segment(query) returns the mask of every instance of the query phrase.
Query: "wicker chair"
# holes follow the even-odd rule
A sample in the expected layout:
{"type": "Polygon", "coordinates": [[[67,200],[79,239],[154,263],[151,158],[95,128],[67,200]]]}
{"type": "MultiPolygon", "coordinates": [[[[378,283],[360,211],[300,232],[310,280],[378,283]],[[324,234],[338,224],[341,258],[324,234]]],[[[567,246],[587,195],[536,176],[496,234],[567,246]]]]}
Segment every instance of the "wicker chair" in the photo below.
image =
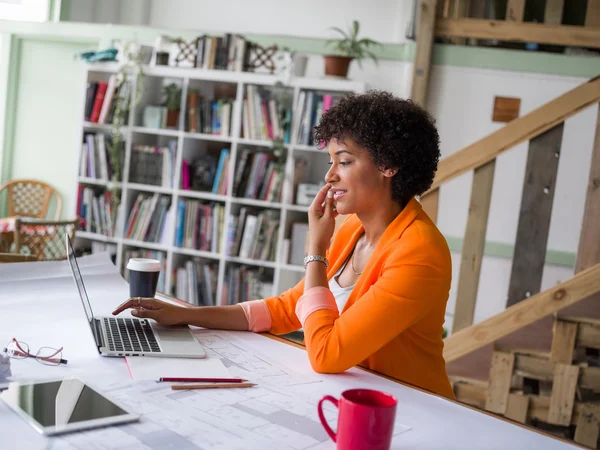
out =
{"type": "Polygon", "coordinates": [[[48,221],[30,220],[21,218],[17,218],[15,222],[14,238],[15,244],[15,253],[35,256],[39,260],[57,260],[66,259],[66,250],[65,235],[67,232],[73,241],[75,232],[79,219],[63,221],[48,221]]]}
{"type": "Polygon", "coordinates": [[[30,255],[23,255],[12,253],[0,253],[0,263],[7,263],[26,262],[30,262],[38,260],[36,256],[30,255]]]}
{"type": "Polygon", "coordinates": [[[8,198],[8,216],[29,217],[34,217],[40,219],[52,219],[52,217],[47,217],[48,209],[53,196],[56,200],[56,209],[53,220],[59,220],[62,209],[62,197],[56,189],[49,185],[43,182],[35,180],[18,179],[10,181],[0,187],[0,198],[2,198],[5,191],[8,198]]]}

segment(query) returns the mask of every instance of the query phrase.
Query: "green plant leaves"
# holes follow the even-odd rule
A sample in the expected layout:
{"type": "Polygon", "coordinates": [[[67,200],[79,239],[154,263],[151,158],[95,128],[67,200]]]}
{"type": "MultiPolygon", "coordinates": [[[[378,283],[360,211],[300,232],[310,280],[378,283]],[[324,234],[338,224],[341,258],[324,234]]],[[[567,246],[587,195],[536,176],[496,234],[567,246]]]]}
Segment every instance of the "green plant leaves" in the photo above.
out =
{"type": "Polygon", "coordinates": [[[326,41],[326,46],[333,47],[336,52],[344,56],[356,59],[360,67],[362,67],[361,63],[362,59],[371,58],[375,63],[379,63],[377,57],[369,48],[382,45],[378,42],[369,38],[363,38],[359,39],[358,35],[360,31],[360,22],[354,19],[348,33],[337,27],[328,28],[338,33],[343,37],[340,39],[330,39],[326,41]]]}

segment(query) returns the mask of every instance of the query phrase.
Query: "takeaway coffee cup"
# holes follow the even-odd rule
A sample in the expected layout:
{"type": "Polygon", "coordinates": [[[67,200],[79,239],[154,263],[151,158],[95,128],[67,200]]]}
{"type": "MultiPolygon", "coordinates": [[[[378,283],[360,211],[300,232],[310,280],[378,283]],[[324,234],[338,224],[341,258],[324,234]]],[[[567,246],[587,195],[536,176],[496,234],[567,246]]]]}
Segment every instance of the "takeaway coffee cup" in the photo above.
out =
{"type": "Polygon", "coordinates": [[[161,265],[159,261],[154,259],[138,258],[130,258],[127,264],[127,269],[129,270],[129,274],[130,298],[140,297],[154,298],[161,269],[161,265]]]}
{"type": "Polygon", "coordinates": [[[394,425],[397,402],[396,398],[386,393],[374,390],[364,389],[352,389],[342,393],[339,400],[329,395],[323,396],[318,405],[318,412],[320,420],[326,431],[335,443],[338,450],[386,450],[390,448],[394,425]],[[323,404],[326,400],[332,403],[339,409],[338,415],[337,432],[333,431],[327,422],[323,412],[323,404]]]}

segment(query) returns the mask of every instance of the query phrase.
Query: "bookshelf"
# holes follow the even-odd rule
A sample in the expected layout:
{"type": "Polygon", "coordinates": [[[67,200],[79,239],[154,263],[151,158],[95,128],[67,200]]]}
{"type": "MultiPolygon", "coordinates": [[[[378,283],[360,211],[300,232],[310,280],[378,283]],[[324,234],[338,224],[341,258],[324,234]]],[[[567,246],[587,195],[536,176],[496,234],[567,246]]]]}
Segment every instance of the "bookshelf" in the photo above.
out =
{"type": "MultiPolygon", "coordinates": [[[[191,301],[218,305],[277,294],[297,283],[305,272],[301,265],[290,263],[293,223],[307,223],[307,206],[295,203],[300,161],[303,167],[302,182],[321,183],[328,166],[328,155],[306,142],[310,129],[324,109],[345,93],[366,91],[365,83],[341,79],[299,78],[284,79],[272,75],[230,71],[164,67],[145,67],[141,102],[129,110],[126,124],[121,128],[123,146],[120,151],[122,179],[109,181],[114,164],[106,148],[111,130],[109,104],[104,114],[105,124],[90,120],[90,84],[111,84],[110,79],[119,69],[114,63],[83,65],[86,88],[81,97],[81,138],[78,144],[77,215],[85,217],[84,226],[76,232],[76,247],[94,251],[109,248],[116,256],[116,263],[126,279],[125,260],[133,255],[159,257],[165,264],[158,287],[163,291],[191,301]],[[160,101],[162,87],[172,82],[181,87],[181,101],[177,127],[149,126],[146,119],[160,101]],[[273,136],[280,138],[275,155],[273,136]],[[114,198],[121,199],[115,208],[114,198]]],[[[138,87],[132,76],[122,94],[130,97],[138,87]]],[[[117,90],[111,96],[115,98],[122,93],[117,90]]]]}

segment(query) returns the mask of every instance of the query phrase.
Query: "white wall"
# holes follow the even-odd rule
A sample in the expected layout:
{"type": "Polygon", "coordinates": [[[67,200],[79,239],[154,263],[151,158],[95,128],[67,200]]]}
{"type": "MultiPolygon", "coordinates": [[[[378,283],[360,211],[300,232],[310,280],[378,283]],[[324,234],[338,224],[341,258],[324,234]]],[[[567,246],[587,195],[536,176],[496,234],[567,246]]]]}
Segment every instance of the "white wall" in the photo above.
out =
{"type": "Polygon", "coordinates": [[[81,140],[80,131],[77,127],[82,109],[85,84],[80,64],[73,59],[74,53],[87,49],[85,45],[66,42],[57,42],[33,39],[23,39],[19,56],[20,72],[18,82],[15,88],[17,92],[12,173],[12,178],[38,179],[54,186],[63,196],[63,218],[71,219],[75,210],[76,197],[77,155],[81,140]]]}
{"type": "MultiPolygon", "coordinates": [[[[432,69],[428,109],[436,118],[441,140],[443,158],[506,125],[491,121],[494,96],[521,97],[521,116],[582,83],[585,79],[446,66],[437,66],[432,69]]],[[[582,111],[565,122],[549,236],[548,249],[576,253],[582,221],[598,107],[595,105],[582,111]]],[[[515,245],[528,145],[524,143],[497,157],[486,240],[515,245]]],[[[484,257],[475,313],[475,324],[505,309],[512,266],[512,260],[504,258],[484,257]]],[[[441,187],[438,226],[446,236],[464,237],[472,182],[472,171],[447,183],[441,187]]],[[[573,276],[573,268],[547,265],[543,272],[542,291],[573,276]]],[[[456,302],[456,293],[460,268],[460,253],[453,253],[453,283],[447,310],[452,315],[456,302]]],[[[449,317],[446,325],[451,328],[453,319],[449,317]]]]}
{"type": "MultiPolygon", "coordinates": [[[[441,139],[443,158],[505,126],[491,121],[494,95],[521,98],[521,116],[586,81],[582,79],[556,76],[441,66],[432,69],[429,111],[436,117],[441,139]]],[[[586,190],[598,108],[595,104],[567,120],[564,129],[549,237],[548,249],[576,252],[582,222],[586,190]]],[[[497,157],[487,234],[487,240],[515,244],[528,144],[524,143],[497,157]]],[[[472,178],[472,171],[444,185],[441,190],[438,226],[446,235],[463,237],[466,225],[472,178]]]]}
{"type": "Polygon", "coordinates": [[[306,0],[302,1],[260,0],[224,0],[216,2],[212,0],[75,0],[70,2],[67,20],[77,22],[111,23],[133,25],[146,25],[161,28],[256,34],[279,35],[313,38],[328,38],[335,35],[327,28],[334,26],[346,29],[354,19],[360,20],[361,26],[361,35],[386,43],[394,43],[405,42],[406,27],[412,16],[413,0],[306,0]]]}
{"type": "Polygon", "coordinates": [[[403,42],[407,23],[411,18],[413,0],[314,0],[292,1],[270,0],[222,0],[216,2],[212,0],[151,0],[150,25],[156,27],[211,30],[222,32],[229,31],[258,34],[273,34],[317,38],[325,38],[333,36],[328,28],[334,25],[345,30],[354,18],[361,22],[361,29],[365,36],[384,42],[403,42]]]}

